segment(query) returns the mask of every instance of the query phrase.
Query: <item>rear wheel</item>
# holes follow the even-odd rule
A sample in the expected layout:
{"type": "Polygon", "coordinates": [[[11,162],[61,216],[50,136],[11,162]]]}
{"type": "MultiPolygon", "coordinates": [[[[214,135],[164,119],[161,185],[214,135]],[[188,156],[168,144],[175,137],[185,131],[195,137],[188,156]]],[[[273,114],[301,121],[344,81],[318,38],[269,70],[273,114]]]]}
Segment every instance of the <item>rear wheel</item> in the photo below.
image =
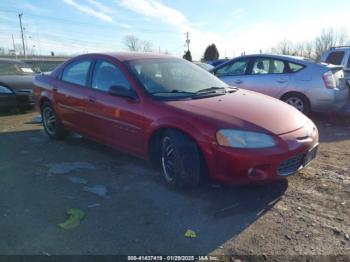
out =
{"type": "Polygon", "coordinates": [[[44,127],[45,132],[47,133],[50,138],[59,140],[65,138],[68,133],[64,128],[62,124],[58,118],[57,115],[52,106],[49,102],[44,102],[41,108],[42,119],[44,127]]]}
{"type": "Polygon", "coordinates": [[[308,115],[310,112],[310,105],[308,100],[304,95],[296,93],[289,93],[282,97],[282,100],[288,104],[294,107],[306,115],[308,115]]]}
{"type": "Polygon", "coordinates": [[[161,160],[163,172],[164,177],[166,182],[171,185],[175,185],[181,187],[193,187],[198,185],[200,180],[200,173],[201,167],[199,150],[195,142],[188,137],[184,134],[178,131],[174,130],[166,130],[163,135],[160,142],[161,154],[161,160]]]}

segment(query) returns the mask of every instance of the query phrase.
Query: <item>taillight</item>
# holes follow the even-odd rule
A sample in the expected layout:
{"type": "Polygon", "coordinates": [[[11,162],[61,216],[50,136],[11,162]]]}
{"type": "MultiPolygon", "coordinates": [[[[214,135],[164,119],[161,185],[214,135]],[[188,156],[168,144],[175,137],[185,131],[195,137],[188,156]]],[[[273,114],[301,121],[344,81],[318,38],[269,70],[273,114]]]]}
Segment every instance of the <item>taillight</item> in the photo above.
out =
{"type": "Polygon", "coordinates": [[[322,76],[322,77],[326,88],[330,88],[332,89],[337,88],[336,80],[334,74],[333,75],[332,71],[329,71],[325,72],[322,76]]]}

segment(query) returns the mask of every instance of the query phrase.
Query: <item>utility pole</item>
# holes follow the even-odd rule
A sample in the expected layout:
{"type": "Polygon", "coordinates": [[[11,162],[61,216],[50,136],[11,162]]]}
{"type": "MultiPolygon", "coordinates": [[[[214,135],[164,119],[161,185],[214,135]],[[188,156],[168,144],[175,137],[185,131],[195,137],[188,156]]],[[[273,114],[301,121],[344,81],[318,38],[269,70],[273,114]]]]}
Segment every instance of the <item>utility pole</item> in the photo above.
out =
{"type": "Polygon", "coordinates": [[[13,48],[15,55],[16,60],[17,58],[17,54],[14,40],[13,34],[12,33],[12,38],[13,48]]]}
{"type": "Polygon", "coordinates": [[[25,48],[24,37],[22,23],[22,18],[21,20],[23,13],[19,13],[21,14],[18,14],[20,24],[20,28],[21,32],[22,42],[23,50],[24,58],[26,58],[26,52],[25,48]]]}
{"type": "Polygon", "coordinates": [[[189,32],[186,32],[186,40],[187,50],[189,53],[189,47],[190,41],[189,36],[189,32]]]}

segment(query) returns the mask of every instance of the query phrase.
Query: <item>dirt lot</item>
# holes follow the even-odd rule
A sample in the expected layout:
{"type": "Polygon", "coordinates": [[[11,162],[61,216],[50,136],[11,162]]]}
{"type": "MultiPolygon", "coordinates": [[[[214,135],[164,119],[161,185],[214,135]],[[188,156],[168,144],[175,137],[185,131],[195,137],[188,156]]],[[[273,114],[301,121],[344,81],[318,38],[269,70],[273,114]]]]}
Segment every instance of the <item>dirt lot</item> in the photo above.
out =
{"type": "Polygon", "coordinates": [[[151,168],[148,163],[74,135],[70,136],[66,141],[49,141],[40,124],[31,122],[36,113],[0,116],[0,254],[149,254],[222,254],[233,255],[238,258],[242,255],[263,255],[263,259],[276,254],[286,260],[292,255],[350,255],[350,119],[327,116],[311,116],[321,132],[319,157],[307,169],[283,182],[257,187],[227,187],[209,183],[191,191],[183,192],[167,187],[158,171],[151,168]],[[68,208],[80,208],[86,212],[86,216],[79,227],[71,230],[64,230],[56,226],[67,218],[65,213],[68,208]],[[188,228],[198,233],[196,238],[185,238],[184,234],[188,228]],[[98,189],[94,194],[90,189],[98,189]]]}

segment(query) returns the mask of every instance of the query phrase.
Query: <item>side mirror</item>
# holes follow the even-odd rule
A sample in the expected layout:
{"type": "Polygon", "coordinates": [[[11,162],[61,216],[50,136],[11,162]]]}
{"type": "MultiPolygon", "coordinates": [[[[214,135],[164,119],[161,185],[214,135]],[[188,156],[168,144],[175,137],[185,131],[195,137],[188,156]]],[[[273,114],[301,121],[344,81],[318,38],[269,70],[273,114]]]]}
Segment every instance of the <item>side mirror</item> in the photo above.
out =
{"type": "Polygon", "coordinates": [[[115,96],[124,97],[129,98],[133,100],[137,100],[138,97],[136,93],[133,89],[130,89],[124,86],[111,86],[108,92],[110,95],[115,96]]]}

